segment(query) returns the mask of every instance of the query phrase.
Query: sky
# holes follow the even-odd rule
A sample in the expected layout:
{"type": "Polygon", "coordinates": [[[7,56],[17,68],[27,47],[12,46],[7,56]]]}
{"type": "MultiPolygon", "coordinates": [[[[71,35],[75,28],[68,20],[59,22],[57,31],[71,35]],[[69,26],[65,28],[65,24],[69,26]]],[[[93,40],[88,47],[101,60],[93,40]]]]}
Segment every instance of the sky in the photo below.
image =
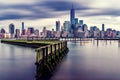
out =
{"type": "Polygon", "coordinates": [[[84,24],[85,22],[88,26],[88,27],[92,26],[96,26],[100,28],[101,30],[101,26],[104,22],[105,26],[105,28],[110,28],[120,30],[120,4],[119,6],[120,0],[0,0],[0,28],[3,28],[8,29],[9,24],[12,23],[16,26],[14,27],[17,28],[21,29],[21,23],[24,22],[26,28],[29,27],[34,27],[41,30],[45,26],[50,30],[53,28],[55,28],[55,21],[59,20],[61,22],[61,26],[62,26],[64,21],[69,21],[70,19],[70,10],[72,6],[73,3],[76,14],[75,16],[80,20],[84,20],[84,24]]]}

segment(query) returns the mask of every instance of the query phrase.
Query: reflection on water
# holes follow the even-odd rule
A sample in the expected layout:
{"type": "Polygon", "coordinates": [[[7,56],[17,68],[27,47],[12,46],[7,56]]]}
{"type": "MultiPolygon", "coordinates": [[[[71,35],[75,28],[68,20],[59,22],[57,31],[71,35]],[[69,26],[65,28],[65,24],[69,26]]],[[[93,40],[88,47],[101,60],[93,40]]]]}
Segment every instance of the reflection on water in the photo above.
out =
{"type": "Polygon", "coordinates": [[[118,42],[118,46],[120,49],[120,39],[118,42]]]}
{"type": "Polygon", "coordinates": [[[52,80],[120,80],[120,57],[119,53],[120,53],[119,47],[120,43],[117,42],[119,41],[96,41],[96,40],[92,42],[79,42],[75,43],[69,42],[68,46],[70,50],[67,57],[64,61],[58,68],[57,72],[55,74],[51,79],[52,80]]]}
{"type": "MultiPolygon", "coordinates": [[[[116,41],[103,40],[103,41],[98,40],[94,40],[92,41],[86,41],[68,42],[68,44],[69,52],[67,56],[63,61],[57,68],[57,69],[53,75],[50,80],[120,80],[120,42],[116,41]]],[[[36,73],[35,66],[35,54],[34,49],[16,46],[13,45],[3,44],[0,43],[0,80],[35,80],[35,77],[34,77],[36,73]]]]}
{"type": "Polygon", "coordinates": [[[22,47],[11,45],[5,44],[1,44],[0,42],[0,80],[35,80],[35,64],[34,66],[35,60],[35,54],[34,49],[33,49],[22,47]]]}

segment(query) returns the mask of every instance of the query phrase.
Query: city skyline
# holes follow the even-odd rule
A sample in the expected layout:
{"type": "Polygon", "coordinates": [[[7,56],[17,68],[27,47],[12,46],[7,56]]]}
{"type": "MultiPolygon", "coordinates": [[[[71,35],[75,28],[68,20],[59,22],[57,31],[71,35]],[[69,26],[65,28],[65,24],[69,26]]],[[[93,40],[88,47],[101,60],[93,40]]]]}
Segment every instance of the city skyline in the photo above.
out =
{"type": "Polygon", "coordinates": [[[80,20],[84,20],[85,23],[88,24],[88,27],[92,26],[96,26],[100,28],[101,30],[101,24],[105,24],[106,25],[105,28],[110,28],[120,30],[119,25],[120,20],[119,13],[119,2],[118,0],[114,1],[113,0],[109,0],[109,4],[107,1],[101,0],[95,0],[97,1],[89,0],[85,1],[83,0],[77,1],[79,0],[65,0],[67,1],[61,0],[50,0],[52,1],[46,0],[30,0],[32,1],[25,0],[27,1],[21,0],[22,1],[14,0],[10,1],[4,0],[5,1],[0,1],[1,5],[0,7],[1,11],[0,13],[1,17],[0,18],[0,28],[3,27],[7,29],[9,24],[12,23],[17,27],[15,28],[20,28],[21,30],[21,22],[25,22],[25,26],[30,27],[32,27],[30,26],[40,29],[41,27],[41,29],[45,26],[49,29],[55,28],[55,21],[59,20],[61,23],[61,24],[65,21],[70,21],[70,15],[69,17],[70,11],[69,11],[71,8],[73,3],[76,13],[76,17],[80,19],[80,20]],[[114,4],[115,6],[112,5],[114,4]],[[58,4],[60,5],[57,5],[58,4]],[[64,6],[61,6],[62,5],[64,6]]]}

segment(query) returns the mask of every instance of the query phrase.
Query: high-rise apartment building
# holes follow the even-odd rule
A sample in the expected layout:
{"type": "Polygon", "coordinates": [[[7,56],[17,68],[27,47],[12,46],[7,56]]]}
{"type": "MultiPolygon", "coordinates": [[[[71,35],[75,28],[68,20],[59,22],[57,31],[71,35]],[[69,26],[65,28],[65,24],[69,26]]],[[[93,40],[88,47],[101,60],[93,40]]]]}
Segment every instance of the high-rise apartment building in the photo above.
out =
{"type": "Polygon", "coordinates": [[[102,31],[105,31],[105,26],[106,25],[102,24],[102,31]]]}
{"type": "Polygon", "coordinates": [[[19,38],[20,36],[20,29],[17,29],[15,30],[16,34],[15,32],[15,38],[19,38]]]}
{"type": "Polygon", "coordinates": [[[39,36],[39,30],[37,28],[35,31],[35,35],[38,36],[39,36]]]}
{"type": "Polygon", "coordinates": [[[75,24],[78,24],[78,18],[75,18],[75,24]]]}
{"type": "Polygon", "coordinates": [[[59,31],[60,33],[60,21],[56,21],[56,32],[58,32],[59,31]]]}
{"type": "Polygon", "coordinates": [[[83,20],[79,20],[79,24],[82,25],[84,24],[83,20]]]}
{"type": "Polygon", "coordinates": [[[64,31],[69,32],[70,30],[70,22],[68,21],[64,21],[63,25],[64,29],[64,31]]]}
{"type": "Polygon", "coordinates": [[[47,37],[47,32],[46,27],[44,27],[42,33],[42,37],[47,37]]]}
{"type": "Polygon", "coordinates": [[[2,28],[0,32],[0,33],[4,34],[6,32],[5,29],[2,28]]]}
{"type": "Polygon", "coordinates": [[[14,31],[15,29],[14,24],[10,24],[9,27],[9,32],[12,38],[14,37],[14,31]]]}

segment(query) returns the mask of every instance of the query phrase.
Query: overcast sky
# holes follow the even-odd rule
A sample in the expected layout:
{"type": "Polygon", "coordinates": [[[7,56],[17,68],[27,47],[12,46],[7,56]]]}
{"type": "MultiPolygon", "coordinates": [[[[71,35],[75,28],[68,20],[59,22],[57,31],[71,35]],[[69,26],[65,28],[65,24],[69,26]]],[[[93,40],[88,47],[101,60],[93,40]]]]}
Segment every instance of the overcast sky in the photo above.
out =
{"type": "Polygon", "coordinates": [[[49,29],[53,29],[51,28],[55,27],[55,21],[60,20],[61,22],[61,27],[62,25],[64,20],[70,20],[69,13],[70,15],[70,10],[73,4],[76,11],[76,17],[78,17],[80,19],[84,20],[84,22],[89,26],[87,27],[94,26],[98,26],[101,30],[101,24],[104,23],[107,29],[109,27],[111,28],[120,30],[120,0],[0,0],[0,28],[3,27],[6,29],[8,29],[8,25],[11,23],[14,23],[16,28],[21,28],[21,23],[22,21],[25,22],[25,26],[28,27],[33,27],[37,28],[42,29],[43,26],[45,26],[49,29]]]}

